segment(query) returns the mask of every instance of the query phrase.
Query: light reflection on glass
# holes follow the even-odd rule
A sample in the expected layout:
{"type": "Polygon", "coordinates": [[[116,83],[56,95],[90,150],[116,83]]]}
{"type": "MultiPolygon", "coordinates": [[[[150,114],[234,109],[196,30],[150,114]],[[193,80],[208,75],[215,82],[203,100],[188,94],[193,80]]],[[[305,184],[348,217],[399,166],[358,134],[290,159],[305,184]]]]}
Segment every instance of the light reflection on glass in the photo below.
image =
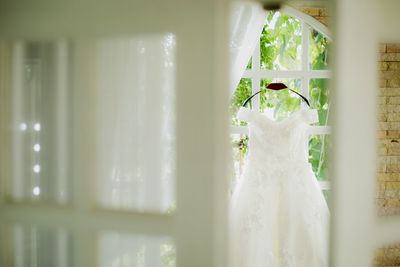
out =
{"type": "Polygon", "coordinates": [[[40,144],[36,144],[33,146],[33,150],[36,152],[39,152],[41,148],[40,144]]]}
{"type": "Polygon", "coordinates": [[[0,178],[9,181],[5,182],[10,185],[5,194],[10,198],[17,201],[35,201],[59,203],[66,203],[70,194],[69,153],[70,121],[66,115],[69,111],[69,102],[71,89],[69,85],[70,79],[70,66],[69,61],[72,42],[61,40],[54,41],[3,41],[0,46],[8,51],[7,57],[0,57],[0,75],[4,82],[0,85],[5,94],[0,100],[0,106],[7,102],[10,107],[10,112],[7,118],[9,122],[8,133],[0,132],[0,139],[9,138],[9,148],[5,150],[9,159],[9,170],[3,173],[10,174],[0,178]]]}
{"type": "Polygon", "coordinates": [[[20,130],[23,131],[27,130],[27,124],[25,123],[21,123],[19,126],[20,130]]]}
{"type": "Polygon", "coordinates": [[[108,208],[112,208],[158,212],[164,213],[173,210],[175,196],[175,99],[175,37],[171,34],[127,38],[101,39],[96,44],[97,69],[95,69],[98,88],[98,136],[97,140],[98,152],[98,180],[97,197],[100,205],[108,208]]]}
{"type": "Polygon", "coordinates": [[[40,188],[36,186],[36,187],[33,188],[33,193],[35,196],[39,196],[40,194],[40,188]]]}
{"type": "Polygon", "coordinates": [[[41,169],[40,165],[36,164],[35,166],[34,164],[33,170],[35,173],[39,173],[41,169]]]}
{"type": "Polygon", "coordinates": [[[35,123],[33,127],[35,131],[40,131],[41,129],[41,124],[39,123],[35,123]]]}
{"type": "Polygon", "coordinates": [[[176,267],[176,254],[175,247],[170,237],[146,236],[112,232],[101,233],[98,242],[98,257],[99,267],[108,267],[112,266],[125,267],[129,267],[133,266],[138,267],[176,267]]]}
{"type": "Polygon", "coordinates": [[[41,227],[30,225],[22,225],[16,224],[14,225],[0,225],[0,239],[2,246],[0,250],[0,263],[2,267],[66,267],[73,266],[72,235],[64,229],[52,229],[45,227],[41,227]]]}

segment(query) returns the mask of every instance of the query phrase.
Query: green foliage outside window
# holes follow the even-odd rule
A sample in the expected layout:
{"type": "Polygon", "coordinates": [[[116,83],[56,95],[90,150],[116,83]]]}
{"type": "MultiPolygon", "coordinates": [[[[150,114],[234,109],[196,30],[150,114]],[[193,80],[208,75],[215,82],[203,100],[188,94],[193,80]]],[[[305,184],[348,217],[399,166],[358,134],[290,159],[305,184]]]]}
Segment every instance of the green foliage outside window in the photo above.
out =
{"type": "Polygon", "coordinates": [[[302,30],[300,21],[294,18],[278,12],[271,12],[273,11],[267,13],[267,21],[263,29],[260,40],[260,54],[261,68],[271,70],[299,70],[301,67],[301,36],[302,30]]]}
{"type": "Polygon", "coordinates": [[[315,30],[311,30],[310,39],[310,45],[309,49],[310,57],[310,66],[312,70],[321,70],[328,69],[328,54],[330,42],[329,42],[328,38],[323,35],[315,30]]]}
{"type": "MultiPolygon", "coordinates": [[[[251,96],[252,88],[252,84],[251,79],[246,78],[242,78],[232,98],[231,103],[229,107],[229,111],[231,115],[231,121],[232,125],[237,126],[243,126],[247,125],[247,123],[238,121],[236,117],[236,115],[243,102],[249,97],[251,96]]],[[[251,101],[250,104],[251,106],[251,101]]]]}

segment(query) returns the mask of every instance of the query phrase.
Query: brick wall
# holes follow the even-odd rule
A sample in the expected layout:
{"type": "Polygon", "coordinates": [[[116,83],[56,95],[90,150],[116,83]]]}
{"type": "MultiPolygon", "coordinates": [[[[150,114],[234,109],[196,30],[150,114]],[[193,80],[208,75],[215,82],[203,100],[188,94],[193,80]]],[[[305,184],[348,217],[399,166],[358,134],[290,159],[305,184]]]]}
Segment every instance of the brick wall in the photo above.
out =
{"type": "Polygon", "coordinates": [[[326,26],[328,26],[329,20],[327,9],[322,7],[307,7],[301,6],[299,7],[295,7],[298,9],[304,13],[305,13],[313,17],[320,22],[326,26]]]}
{"type": "MultiPolygon", "coordinates": [[[[400,215],[400,44],[381,44],[379,50],[379,56],[378,69],[380,77],[378,95],[378,120],[379,124],[378,129],[378,163],[377,167],[378,171],[377,176],[377,211],[379,216],[383,216],[400,215]]],[[[400,244],[379,249],[376,253],[375,262],[375,267],[400,266],[400,244]]]]}
{"type": "Polygon", "coordinates": [[[377,196],[378,214],[383,216],[392,215],[400,215],[400,44],[382,44],[380,47],[379,61],[378,65],[380,77],[380,87],[378,93],[378,119],[379,123],[378,138],[379,147],[378,152],[378,188],[377,196]]]}

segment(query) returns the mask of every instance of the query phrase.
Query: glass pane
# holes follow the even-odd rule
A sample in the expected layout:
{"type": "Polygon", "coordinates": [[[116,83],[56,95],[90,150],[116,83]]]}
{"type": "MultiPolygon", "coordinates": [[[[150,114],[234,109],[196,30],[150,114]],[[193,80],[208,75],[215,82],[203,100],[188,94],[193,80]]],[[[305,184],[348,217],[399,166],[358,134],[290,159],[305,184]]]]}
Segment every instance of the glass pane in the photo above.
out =
{"type": "Polygon", "coordinates": [[[97,199],[99,204],[107,208],[130,209],[163,213],[172,211],[175,206],[175,39],[172,33],[152,36],[98,40],[95,44],[95,55],[97,64],[93,70],[97,87],[97,149],[97,199]]]}
{"type": "MultiPolygon", "coordinates": [[[[236,119],[236,115],[239,109],[247,98],[251,96],[252,88],[252,83],[251,79],[247,78],[242,78],[232,98],[229,108],[231,116],[231,124],[235,126],[246,125],[248,124],[246,122],[242,122],[236,119]]],[[[250,100],[250,104],[251,106],[251,102],[250,100]]]]}
{"type": "Polygon", "coordinates": [[[331,150],[332,144],[330,135],[311,135],[309,142],[309,161],[316,176],[318,180],[322,181],[326,181],[330,179],[328,175],[329,174],[328,170],[329,164],[329,154],[331,150]]]}
{"type": "Polygon", "coordinates": [[[2,129],[0,136],[2,151],[2,157],[0,179],[6,180],[7,197],[17,201],[45,201],[59,203],[66,203],[71,193],[69,180],[70,160],[69,139],[71,126],[68,113],[70,109],[70,72],[68,66],[68,59],[71,53],[71,44],[63,41],[53,42],[16,42],[2,43],[0,47],[0,92],[2,96],[0,100],[1,111],[0,116],[2,129]]]}
{"type": "Polygon", "coordinates": [[[98,266],[101,267],[158,267],[176,267],[176,249],[171,239],[167,237],[154,237],[134,235],[125,234],[113,232],[106,232],[100,235],[98,243],[98,266]]]}
{"type": "Polygon", "coordinates": [[[2,226],[0,236],[1,236],[0,243],[1,247],[0,254],[0,265],[10,267],[68,267],[73,265],[71,261],[72,257],[71,240],[71,235],[67,232],[63,230],[55,230],[33,226],[24,226],[20,225],[6,226],[2,226]]]}
{"type": "Polygon", "coordinates": [[[310,95],[309,99],[311,108],[318,110],[319,121],[319,125],[323,126],[328,124],[330,105],[330,96],[329,94],[330,90],[329,85],[330,79],[310,79],[310,90],[309,95],[310,95]]]}
{"type": "MultiPolygon", "coordinates": [[[[301,106],[302,99],[294,93],[287,89],[278,91],[270,90],[260,93],[260,111],[265,113],[273,119],[278,121],[288,117],[295,111],[300,110],[301,106]]],[[[266,88],[266,86],[272,82],[280,82],[284,83],[287,87],[297,92],[301,92],[301,79],[275,79],[273,80],[267,79],[261,81],[261,88],[266,88]]]]}
{"type": "Polygon", "coordinates": [[[330,42],[327,37],[323,35],[317,31],[313,29],[311,29],[310,34],[310,44],[309,48],[310,60],[310,68],[313,70],[323,70],[328,69],[329,57],[328,49],[329,51],[330,42]]]}
{"type": "Polygon", "coordinates": [[[262,32],[260,40],[260,46],[261,68],[271,70],[301,70],[301,44],[302,36],[301,38],[302,29],[301,22],[294,18],[279,12],[271,12],[273,11],[267,13],[267,21],[262,32]]]}

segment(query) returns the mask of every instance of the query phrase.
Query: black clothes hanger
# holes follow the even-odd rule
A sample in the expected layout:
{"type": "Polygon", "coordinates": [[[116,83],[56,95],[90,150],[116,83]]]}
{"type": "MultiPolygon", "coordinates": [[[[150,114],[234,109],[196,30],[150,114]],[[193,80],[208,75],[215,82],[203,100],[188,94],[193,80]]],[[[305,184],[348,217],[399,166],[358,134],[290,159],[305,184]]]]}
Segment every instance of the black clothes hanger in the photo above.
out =
{"type": "MultiPolygon", "coordinates": [[[[308,101],[306,97],[305,97],[299,93],[287,87],[285,84],[281,83],[271,83],[265,88],[268,89],[278,91],[280,90],[287,89],[291,91],[300,97],[301,97],[304,102],[310,107],[309,101],[308,101]]],[[[246,107],[244,106],[255,96],[260,93],[264,91],[266,89],[261,89],[261,90],[257,92],[248,98],[243,102],[242,107],[246,107]]]]}

